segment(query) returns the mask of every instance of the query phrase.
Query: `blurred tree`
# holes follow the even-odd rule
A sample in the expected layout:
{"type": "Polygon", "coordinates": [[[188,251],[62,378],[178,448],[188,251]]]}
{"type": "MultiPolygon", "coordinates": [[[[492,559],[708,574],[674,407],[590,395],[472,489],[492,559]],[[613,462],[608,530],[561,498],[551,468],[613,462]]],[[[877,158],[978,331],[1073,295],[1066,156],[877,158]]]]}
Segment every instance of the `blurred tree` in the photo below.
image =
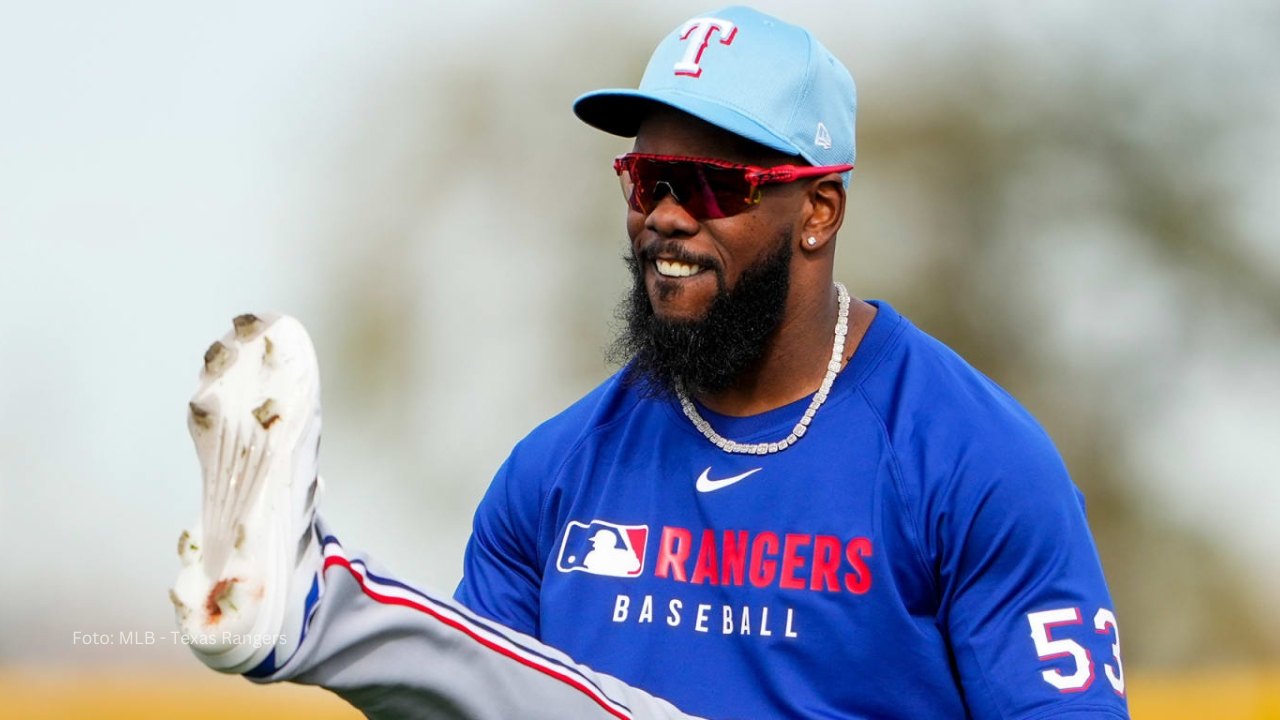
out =
{"type": "Polygon", "coordinates": [[[1276,659],[1277,635],[1260,612],[1262,599],[1253,583],[1205,533],[1174,525],[1151,510],[1132,478],[1143,470],[1127,450],[1139,423],[1166,408],[1186,369],[1177,355],[1208,339],[1206,328],[1222,328],[1221,313],[1263,314],[1262,332],[1236,330],[1225,353],[1280,343],[1280,286],[1273,280],[1276,266],[1247,256],[1248,243],[1232,221],[1233,199],[1216,174],[1186,169],[1214,167],[1206,152],[1225,136],[1250,130],[1228,109],[1211,114],[1190,106],[1196,98],[1173,92],[1157,123],[1146,122],[1140,97],[1161,94],[1177,75],[1102,73],[1069,57],[1057,67],[1078,69],[1077,76],[1039,77],[1020,59],[977,39],[948,62],[905,70],[913,86],[905,98],[889,89],[901,76],[876,78],[889,94],[864,107],[859,118],[860,169],[853,188],[843,268],[860,286],[888,296],[923,328],[936,335],[1022,400],[1050,430],[1089,503],[1090,518],[1121,618],[1126,618],[1125,657],[1140,667],[1276,659]],[[1110,316],[1127,312],[1107,302],[1118,295],[1115,281],[1155,295],[1161,305],[1151,327],[1137,328],[1139,348],[1105,347],[1110,316]],[[1066,352],[1049,340],[1073,305],[1082,304],[1100,334],[1077,334],[1066,352]],[[901,243],[869,254],[910,269],[885,279],[863,251],[870,244],[901,243]],[[1055,245],[1104,246],[1098,257],[1063,268],[1053,262],[1081,251],[1055,245]],[[1136,257],[1141,261],[1113,275],[1100,265],[1136,257]],[[1054,289],[1066,286],[1075,297],[1054,296],[1054,289]]]}

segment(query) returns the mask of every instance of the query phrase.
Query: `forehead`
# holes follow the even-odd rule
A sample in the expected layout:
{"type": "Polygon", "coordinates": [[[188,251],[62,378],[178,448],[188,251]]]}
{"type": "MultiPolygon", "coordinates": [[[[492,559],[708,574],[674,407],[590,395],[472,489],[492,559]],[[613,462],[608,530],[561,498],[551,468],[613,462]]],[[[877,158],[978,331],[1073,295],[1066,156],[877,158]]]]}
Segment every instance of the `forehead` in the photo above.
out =
{"type": "Polygon", "coordinates": [[[693,116],[673,109],[657,108],[647,114],[641,122],[634,145],[634,152],[713,158],[742,164],[771,165],[804,161],[756,143],[717,127],[693,116]]]}

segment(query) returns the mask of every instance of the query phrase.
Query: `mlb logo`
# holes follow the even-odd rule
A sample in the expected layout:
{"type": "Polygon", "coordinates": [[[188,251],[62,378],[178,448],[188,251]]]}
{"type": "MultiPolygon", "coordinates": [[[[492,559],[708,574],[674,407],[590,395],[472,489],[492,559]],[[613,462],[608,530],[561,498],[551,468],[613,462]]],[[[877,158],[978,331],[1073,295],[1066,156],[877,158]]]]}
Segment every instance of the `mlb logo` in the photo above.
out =
{"type": "Polygon", "coordinates": [[[586,523],[571,520],[565,529],[556,567],[562,572],[580,571],[598,575],[617,577],[636,577],[642,574],[647,543],[648,525],[622,525],[596,520],[586,523]]]}

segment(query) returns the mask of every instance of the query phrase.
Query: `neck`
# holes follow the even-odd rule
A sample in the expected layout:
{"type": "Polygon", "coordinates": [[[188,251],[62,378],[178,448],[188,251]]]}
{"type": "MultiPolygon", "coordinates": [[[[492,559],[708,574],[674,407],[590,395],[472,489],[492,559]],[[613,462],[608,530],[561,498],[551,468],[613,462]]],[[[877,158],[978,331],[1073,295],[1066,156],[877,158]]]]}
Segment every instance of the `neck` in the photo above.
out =
{"type": "MultiPolygon", "coordinates": [[[[697,394],[696,399],[711,410],[728,416],[747,416],[762,413],[794,402],[814,393],[827,373],[837,320],[837,294],[833,285],[828,281],[824,288],[804,296],[788,298],[788,308],[778,329],[768,341],[759,360],[745,370],[730,387],[720,392],[697,394]]],[[[853,297],[850,306],[843,362],[847,363],[860,343],[876,313],[875,307],[853,297]]]]}

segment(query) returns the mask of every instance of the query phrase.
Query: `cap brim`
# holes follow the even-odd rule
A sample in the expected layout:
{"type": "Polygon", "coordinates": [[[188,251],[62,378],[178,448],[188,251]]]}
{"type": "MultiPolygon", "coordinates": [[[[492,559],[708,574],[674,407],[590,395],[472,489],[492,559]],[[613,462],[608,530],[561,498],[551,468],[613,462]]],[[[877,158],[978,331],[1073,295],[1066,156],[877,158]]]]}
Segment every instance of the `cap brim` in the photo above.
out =
{"type": "Polygon", "coordinates": [[[636,137],[642,119],[658,105],[684,112],[741,137],[789,155],[804,156],[800,148],[754,119],[735,109],[705,99],[676,92],[647,92],[630,89],[607,89],[584,94],[574,101],[573,110],[582,121],[605,132],[623,137],[636,137]]]}

